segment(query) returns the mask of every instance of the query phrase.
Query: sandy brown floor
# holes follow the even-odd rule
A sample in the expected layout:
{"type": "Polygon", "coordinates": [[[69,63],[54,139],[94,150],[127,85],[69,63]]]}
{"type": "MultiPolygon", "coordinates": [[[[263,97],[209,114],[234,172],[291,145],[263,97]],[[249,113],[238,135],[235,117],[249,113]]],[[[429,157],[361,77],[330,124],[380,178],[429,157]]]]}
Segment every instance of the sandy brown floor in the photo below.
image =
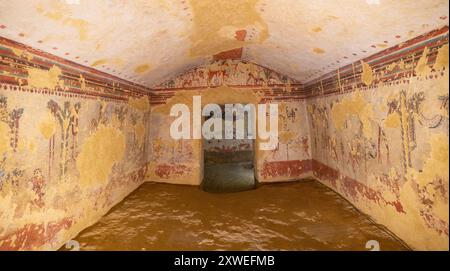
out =
{"type": "Polygon", "coordinates": [[[75,239],[81,243],[81,250],[366,250],[365,245],[368,240],[378,240],[381,250],[403,250],[408,249],[359,212],[345,200],[317,181],[305,180],[299,182],[268,185],[263,185],[254,190],[242,192],[217,194],[205,192],[196,187],[149,183],[143,185],[112,210],[96,224],[80,233],[75,239]]]}

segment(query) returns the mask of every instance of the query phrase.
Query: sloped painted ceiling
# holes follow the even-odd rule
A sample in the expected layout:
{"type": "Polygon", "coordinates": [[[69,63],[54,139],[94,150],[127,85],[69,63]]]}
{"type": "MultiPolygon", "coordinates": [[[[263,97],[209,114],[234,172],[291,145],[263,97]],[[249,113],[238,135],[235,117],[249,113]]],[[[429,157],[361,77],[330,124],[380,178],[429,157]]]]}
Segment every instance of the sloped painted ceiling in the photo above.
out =
{"type": "Polygon", "coordinates": [[[307,82],[327,72],[444,25],[448,25],[448,0],[423,0],[419,1],[397,0],[220,0],[16,0],[0,0],[0,35],[117,76],[150,87],[188,69],[208,62],[214,57],[229,57],[250,61],[283,73],[302,82],[307,82]]]}

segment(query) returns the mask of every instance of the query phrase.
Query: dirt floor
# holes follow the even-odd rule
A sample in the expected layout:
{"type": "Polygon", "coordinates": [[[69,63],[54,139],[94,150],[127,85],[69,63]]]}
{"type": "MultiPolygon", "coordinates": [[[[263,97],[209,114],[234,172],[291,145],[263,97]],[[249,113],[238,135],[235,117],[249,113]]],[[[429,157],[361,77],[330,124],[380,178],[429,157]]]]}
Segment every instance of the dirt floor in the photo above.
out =
{"type": "Polygon", "coordinates": [[[198,187],[151,183],[145,183],[122,202],[115,207],[96,224],[80,233],[75,239],[81,244],[81,250],[366,250],[366,243],[370,240],[377,240],[381,250],[408,250],[402,243],[358,211],[344,199],[325,186],[314,180],[302,180],[297,182],[262,185],[253,190],[231,193],[212,193],[204,191],[198,187]]]}

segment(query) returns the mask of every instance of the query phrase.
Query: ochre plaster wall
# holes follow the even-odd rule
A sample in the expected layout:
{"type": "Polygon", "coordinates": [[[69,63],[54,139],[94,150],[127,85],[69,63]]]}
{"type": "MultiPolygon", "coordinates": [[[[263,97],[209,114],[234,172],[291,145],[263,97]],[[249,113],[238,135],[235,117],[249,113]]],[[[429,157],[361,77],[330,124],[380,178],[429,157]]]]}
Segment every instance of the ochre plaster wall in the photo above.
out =
{"type": "Polygon", "coordinates": [[[142,183],[146,172],[148,159],[147,144],[148,117],[150,105],[144,89],[108,75],[94,71],[5,39],[0,39],[0,250],[30,250],[57,249],[88,226],[94,223],[112,207],[142,183]]]}
{"type": "Polygon", "coordinates": [[[306,90],[315,96],[307,100],[307,106],[312,142],[313,175],[346,198],[362,211],[387,227],[414,249],[448,249],[449,243],[448,229],[449,217],[449,131],[448,100],[449,96],[448,49],[448,28],[443,28],[419,37],[327,75],[316,81],[306,85],[306,90]]]}

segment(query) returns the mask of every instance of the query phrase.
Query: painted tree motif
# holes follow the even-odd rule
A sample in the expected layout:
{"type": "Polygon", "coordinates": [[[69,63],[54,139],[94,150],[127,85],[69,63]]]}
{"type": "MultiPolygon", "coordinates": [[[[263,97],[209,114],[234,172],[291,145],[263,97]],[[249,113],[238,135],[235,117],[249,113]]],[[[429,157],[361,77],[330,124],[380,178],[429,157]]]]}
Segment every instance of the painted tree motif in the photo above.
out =
{"type": "MultiPolygon", "coordinates": [[[[58,121],[59,126],[60,130],[60,154],[59,173],[59,177],[64,177],[66,173],[67,169],[68,163],[71,159],[69,157],[69,144],[71,137],[73,142],[76,142],[75,138],[78,133],[78,116],[81,105],[79,102],[72,106],[70,102],[66,101],[63,107],[60,107],[56,101],[50,100],[47,105],[47,106],[58,121]]],[[[74,159],[76,156],[76,150],[73,148],[70,157],[74,159]]]]}
{"type": "MultiPolygon", "coordinates": [[[[417,148],[416,127],[417,123],[427,128],[432,129],[437,128],[442,125],[445,118],[442,114],[436,114],[430,117],[427,117],[424,112],[423,105],[425,98],[425,93],[422,91],[413,93],[408,95],[406,91],[401,91],[398,100],[393,100],[388,103],[389,111],[388,109],[388,114],[394,113],[394,112],[398,114],[400,118],[401,135],[403,144],[402,146],[403,154],[403,167],[405,174],[412,165],[412,152],[417,148]]],[[[448,95],[446,96],[439,96],[438,98],[441,102],[441,108],[448,110],[448,95]]]]}
{"type": "Polygon", "coordinates": [[[10,146],[15,153],[17,151],[19,136],[19,122],[21,117],[22,117],[24,110],[23,108],[16,108],[12,110],[9,110],[8,107],[7,98],[3,96],[0,96],[0,121],[3,122],[9,126],[10,130],[11,137],[10,138],[10,146]]]}

